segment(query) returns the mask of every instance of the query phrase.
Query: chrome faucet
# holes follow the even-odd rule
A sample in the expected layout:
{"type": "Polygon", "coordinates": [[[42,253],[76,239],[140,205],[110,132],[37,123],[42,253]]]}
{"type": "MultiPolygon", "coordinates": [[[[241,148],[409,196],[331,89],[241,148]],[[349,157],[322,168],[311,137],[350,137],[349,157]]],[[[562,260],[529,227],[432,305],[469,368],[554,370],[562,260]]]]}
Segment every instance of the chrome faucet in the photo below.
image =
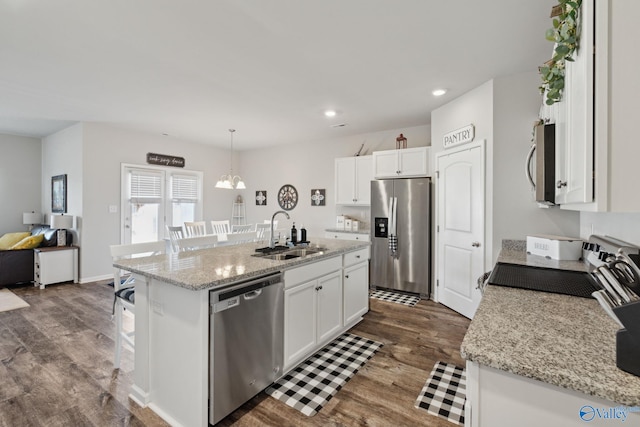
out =
{"type": "Polygon", "coordinates": [[[280,211],[276,211],[272,216],[270,224],[270,233],[269,238],[270,240],[269,244],[269,248],[273,248],[275,247],[274,238],[273,233],[274,235],[274,220],[277,214],[284,214],[288,220],[290,218],[289,214],[285,211],[281,210],[280,211]]]}

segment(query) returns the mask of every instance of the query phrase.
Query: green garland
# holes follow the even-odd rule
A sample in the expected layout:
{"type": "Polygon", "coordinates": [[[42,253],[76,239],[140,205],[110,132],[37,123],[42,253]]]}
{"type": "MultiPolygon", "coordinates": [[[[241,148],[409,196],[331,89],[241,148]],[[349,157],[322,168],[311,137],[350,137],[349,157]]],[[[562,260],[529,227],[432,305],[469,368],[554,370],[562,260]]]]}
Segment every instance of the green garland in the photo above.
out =
{"type": "Polygon", "coordinates": [[[565,69],[565,61],[573,61],[572,56],[579,44],[579,32],[578,23],[580,8],[583,0],[559,0],[559,4],[557,7],[562,11],[553,20],[553,28],[546,31],[546,39],[556,43],[552,59],[539,68],[543,83],[540,87],[541,93],[546,93],[546,104],[551,105],[561,100],[564,87],[565,69]]]}

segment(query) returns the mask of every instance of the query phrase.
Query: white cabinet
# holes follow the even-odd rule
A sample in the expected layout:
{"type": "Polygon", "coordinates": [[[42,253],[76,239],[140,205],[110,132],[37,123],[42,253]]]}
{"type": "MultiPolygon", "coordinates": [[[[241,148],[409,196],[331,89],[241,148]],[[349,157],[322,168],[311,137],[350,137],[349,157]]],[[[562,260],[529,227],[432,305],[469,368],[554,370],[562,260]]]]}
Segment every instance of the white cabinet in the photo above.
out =
{"type": "Polygon", "coordinates": [[[561,103],[557,103],[556,134],[556,183],[555,204],[580,203],[592,202],[593,197],[593,149],[590,141],[593,141],[593,103],[594,99],[593,86],[594,39],[593,26],[593,11],[594,6],[593,2],[587,1],[582,4],[581,15],[581,42],[579,47],[573,55],[573,61],[565,62],[565,86],[561,103]]]}
{"type": "Polygon", "coordinates": [[[369,310],[369,265],[368,261],[369,257],[369,248],[358,250],[344,255],[343,285],[343,311],[344,325],[347,326],[354,324],[369,310]]]}
{"type": "Polygon", "coordinates": [[[344,240],[370,241],[370,234],[358,233],[338,232],[332,231],[325,231],[325,237],[328,238],[344,240]]]}
{"type": "Polygon", "coordinates": [[[285,290],[285,311],[284,344],[285,370],[289,368],[306,357],[319,347],[335,337],[340,331],[342,327],[342,284],[341,275],[339,271],[285,290]]]}
{"type": "Polygon", "coordinates": [[[285,358],[284,363],[286,367],[292,366],[295,362],[301,360],[315,349],[316,341],[316,320],[317,314],[316,293],[317,281],[311,281],[304,284],[285,290],[285,311],[284,332],[285,336],[284,343],[285,348],[284,352],[285,358]]]}
{"type": "Polygon", "coordinates": [[[317,280],[316,298],[317,300],[317,344],[323,344],[331,340],[338,334],[342,326],[343,287],[341,273],[337,272],[317,280]]]}
{"type": "Polygon", "coordinates": [[[74,283],[78,283],[78,247],[73,246],[69,247],[56,247],[40,248],[34,249],[34,285],[44,289],[46,285],[56,283],[73,281],[74,283]]]}
{"type": "Polygon", "coordinates": [[[356,157],[339,158],[335,159],[335,203],[341,205],[370,205],[370,183],[373,178],[373,169],[372,156],[354,156],[356,157]]]}
{"type": "Polygon", "coordinates": [[[561,188],[557,195],[561,208],[577,210],[619,212],[640,212],[640,198],[631,196],[629,191],[630,173],[636,169],[640,153],[640,146],[637,142],[637,130],[636,121],[640,114],[640,105],[637,101],[637,95],[640,91],[640,81],[632,70],[637,70],[640,63],[638,55],[629,55],[635,48],[635,43],[640,37],[640,28],[634,22],[634,17],[640,16],[640,2],[632,0],[607,0],[603,1],[583,0],[582,5],[581,51],[577,52],[575,63],[567,63],[567,73],[560,117],[561,126],[557,130],[556,152],[559,156],[556,181],[560,181],[561,188]]]}
{"type": "Polygon", "coordinates": [[[373,152],[373,166],[375,178],[390,178],[413,177],[426,177],[431,175],[429,154],[430,152],[430,147],[418,147],[414,148],[382,151],[373,152]]]}

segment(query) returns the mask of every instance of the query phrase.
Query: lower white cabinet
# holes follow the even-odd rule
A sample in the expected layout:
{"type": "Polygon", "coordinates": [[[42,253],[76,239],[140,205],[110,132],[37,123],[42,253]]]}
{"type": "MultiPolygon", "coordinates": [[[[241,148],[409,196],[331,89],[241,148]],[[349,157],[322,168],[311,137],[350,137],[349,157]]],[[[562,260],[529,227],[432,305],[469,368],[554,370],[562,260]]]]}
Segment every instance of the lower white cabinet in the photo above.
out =
{"type": "Polygon", "coordinates": [[[368,264],[370,250],[368,245],[339,256],[325,259],[284,271],[284,373],[329,342],[360,321],[369,308],[368,287],[369,289],[368,264]]]}
{"type": "Polygon", "coordinates": [[[42,289],[49,284],[74,281],[74,283],[78,283],[78,247],[72,246],[64,247],[51,247],[34,249],[34,286],[38,286],[42,289]]]}
{"type": "Polygon", "coordinates": [[[349,325],[356,322],[356,320],[362,317],[369,309],[369,298],[368,291],[369,285],[368,276],[369,268],[368,261],[364,261],[344,269],[343,290],[343,308],[344,324],[349,325]]]}
{"type": "Polygon", "coordinates": [[[339,270],[316,279],[285,289],[284,302],[285,317],[284,334],[284,365],[285,371],[310,354],[321,345],[333,338],[339,333],[342,327],[342,278],[339,270]]]}

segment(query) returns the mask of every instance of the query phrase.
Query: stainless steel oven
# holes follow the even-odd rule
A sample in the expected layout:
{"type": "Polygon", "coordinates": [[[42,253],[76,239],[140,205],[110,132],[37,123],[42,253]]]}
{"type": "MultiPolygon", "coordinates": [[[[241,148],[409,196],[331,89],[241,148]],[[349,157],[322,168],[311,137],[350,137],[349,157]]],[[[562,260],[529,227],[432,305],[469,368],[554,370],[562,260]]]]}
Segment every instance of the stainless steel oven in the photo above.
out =
{"type": "Polygon", "coordinates": [[[210,293],[209,423],[215,424],[268,386],[282,375],[283,356],[284,310],[284,289],[281,274],[277,273],[245,281],[210,293]]]}

